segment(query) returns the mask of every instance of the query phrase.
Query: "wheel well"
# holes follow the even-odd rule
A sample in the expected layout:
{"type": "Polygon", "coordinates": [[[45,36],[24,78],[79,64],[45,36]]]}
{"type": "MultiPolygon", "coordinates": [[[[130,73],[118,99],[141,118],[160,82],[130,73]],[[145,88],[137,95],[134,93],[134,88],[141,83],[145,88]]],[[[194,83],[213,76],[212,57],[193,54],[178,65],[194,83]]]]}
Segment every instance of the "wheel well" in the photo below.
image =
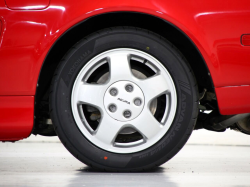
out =
{"type": "Polygon", "coordinates": [[[196,78],[200,93],[205,88],[213,92],[213,84],[210,76],[209,75],[209,71],[204,60],[199,51],[190,39],[179,29],[170,23],[162,19],[147,14],[128,12],[116,12],[112,13],[107,13],[89,18],[71,28],[64,34],[63,34],[53,46],[49,52],[43,64],[38,81],[38,86],[36,92],[36,99],[35,114],[36,118],[35,123],[35,130],[44,119],[42,118],[49,118],[48,99],[48,92],[54,72],[58,64],[68,50],[78,41],[84,37],[92,33],[105,28],[119,26],[131,26],[149,30],[158,34],[170,41],[185,57],[190,64],[196,78]]]}

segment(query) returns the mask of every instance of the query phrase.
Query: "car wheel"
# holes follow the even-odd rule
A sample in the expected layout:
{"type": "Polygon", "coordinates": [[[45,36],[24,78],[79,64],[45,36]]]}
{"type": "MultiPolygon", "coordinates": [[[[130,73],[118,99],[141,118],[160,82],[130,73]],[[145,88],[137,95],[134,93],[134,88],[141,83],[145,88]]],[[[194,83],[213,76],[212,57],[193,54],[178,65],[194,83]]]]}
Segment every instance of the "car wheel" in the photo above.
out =
{"type": "Polygon", "coordinates": [[[99,169],[111,171],[138,171],[151,169],[162,164],[172,158],[183,146],[189,137],[195,124],[198,113],[198,97],[195,79],[187,63],[180,53],[171,43],[157,35],[148,31],[136,28],[121,28],[117,27],[100,31],[89,36],[80,41],[65,55],[56,71],[51,87],[50,104],[51,115],[55,130],[65,147],[78,159],[88,165],[99,169]]]}

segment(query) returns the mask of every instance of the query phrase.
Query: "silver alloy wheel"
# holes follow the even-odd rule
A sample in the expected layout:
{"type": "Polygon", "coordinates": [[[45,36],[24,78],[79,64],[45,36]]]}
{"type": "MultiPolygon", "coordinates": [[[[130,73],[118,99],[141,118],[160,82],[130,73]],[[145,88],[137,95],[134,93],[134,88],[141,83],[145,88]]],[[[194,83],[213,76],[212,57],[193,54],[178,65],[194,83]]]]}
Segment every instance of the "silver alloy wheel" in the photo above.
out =
{"type": "Polygon", "coordinates": [[[166,133],[170,127],[174,119],[177,105],[177,97],[174,83],[170,75],[166,69],[157,59],[146,53],[138,50],[126,48],[120,48],[107,51],[100,54],[89,61],[80,71],[74,83],[71,98],[71,105],[74,118],[79,129],[86,138],[95,145],[104,150],[116,153],[132,153],[141,151],[150,147],[160,140],[166,133]],[[109,78],[104,84],[96,84],[87,83],[88,79],[96,69],[105,63],[109,63],[109,78]],[[155,72],[155,75],[144,79],[138,79],[133,74],[130,65],[132,59],[145,64],[155,72]],[[101,117],[97,129],[93,130],[88,123],[82,110],[84,104],[95,107],[99,110],[101,117]],[[152,101],[162,95],[166,95],[166,107],[161,121],[157,121],[150,109],[152,101]],[[142,139],[133,142],[127,143],[116,142],[116,138],[121,131],[126,128],[130,128],[134,129],[142,135],[142,139]],[[114,95],[110,93],[117,89],[114,95]],[[135,99],[139,100],[135,105],[135,99]],[[111,105],[116,107],[110,109],[111,105]],[[134,88],[126,87],[128,85],[134,88]],[[139,107],[137,105],[139,101],[139,107]]]}

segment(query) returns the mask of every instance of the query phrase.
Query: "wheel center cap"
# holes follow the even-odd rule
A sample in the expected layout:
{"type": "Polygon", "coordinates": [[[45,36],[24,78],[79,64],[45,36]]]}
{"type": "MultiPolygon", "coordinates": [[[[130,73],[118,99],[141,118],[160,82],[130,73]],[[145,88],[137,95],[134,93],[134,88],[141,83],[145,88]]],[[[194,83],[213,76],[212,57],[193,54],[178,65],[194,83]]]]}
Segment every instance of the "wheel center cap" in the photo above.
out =
{"type": "Polygon", "coordinates": [[[126,122],[124,121],[129,121],[136,118],[138,116],[139,116],[144,106],[144,95],[142,91],[139,86],[138,87],[135,83],[128,81],[118,81],[113,84],[109,87],[105,93],[104,98],[104,104],[106,111],[110,116],[116,120],[126,122]]]}

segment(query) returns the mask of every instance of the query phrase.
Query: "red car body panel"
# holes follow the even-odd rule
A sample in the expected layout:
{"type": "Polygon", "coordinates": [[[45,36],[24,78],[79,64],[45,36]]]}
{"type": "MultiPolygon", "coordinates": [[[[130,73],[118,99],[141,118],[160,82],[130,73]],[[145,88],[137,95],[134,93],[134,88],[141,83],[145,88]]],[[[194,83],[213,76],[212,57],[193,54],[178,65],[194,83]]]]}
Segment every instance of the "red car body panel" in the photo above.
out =
{"type": "MultiPolygon", "coordinates": [[[[0,0],[0,19],[2,23],[2,27],[0,47],[0,96],[8,96],[10,102],[11,98],[31,97],[35,96],[38,79],[44,61],[49,51],[58,38],[62,35],[70,28],[89,17],[110,12],[119,12],[124,11],[144,13],[158,17],[171,23],[180,29],[191,39],[198,49],[205,60],[213,81],[221,114],[227,114],[250,113],[250,100],[247,96],[250,92],[249,88],[250,82],[250,46],[244,46],[241,42],[242,35],[250,33],[250,1],[246,0],[234,1],[235,0],[221,1],[211,0],[202,1],[192,0],[188,1],[184,0],[177,1],[171,0],[167,1],[163,0],[126,0],[122,1],[108,0],[84,1],[70,0],[51,0],[48,8],[42,7],[49,1],[43,0],[38,1],[26,0],[22,6],[19,0],[6,0],[7,6],[4,0],[0,0]],[[41,10],[11,10],[10,3],[19,9],[26,9],[29,7],[38,6],[35,2],[44,2],[39,5],[41,10]]],[[[13,123],[9,123],[6,119],[4,124],[0,123],[0,130],[7,128],[14,128],[13,123]]],[[[11,109],[9,114],[5,113],[6,117],[16,118],[16,125],[22,126],[20,119],[13,115],[11,109]]],[[[27,100],[27,105],[34,107],[34,99],[27,100]]],[[[28,133],[33,125],[29,121],[30,126],[26,127],[28,133]]],[[[3,108],[2,103],[0,103],[0,108],[3,108]]],[[[30,112],[25,115],[31,115],[30,112]]]]}
{"type": "Polygon", "coordinates": [[[1,96],[0,99],[0,140],[4,141],[8,141],[17,140],[25,138],[29,136],[31,132],[33,127],[34,111],[34,96],[1,96]]]}
{"type": "Polygon", "coordinates": [[[215,91],[216,89],[216,94],[218,98],[222,98],[224,99],[219,99],[218,102],[219,108],[223,108],[223,111],[219,113],[226,115],[229,114],[234,114],[236,110],[238,114],[239,113],[249,113],[250,97],[249,98],[250,90],[250,86],[248,85],[242,86],[235,86],[216,88],[215,91]],[[235,98],[238,97],[239,97],[240,94],[240,99],[235,98]]]}
{"type": "Polygon", "coordinates": [[[49,6],[49,4],[50,0],[21,0],[23,1],[17,0],[5,0],[6,6],[11,9],[16,10],[39,10],[44,9],[49,6]]]}

